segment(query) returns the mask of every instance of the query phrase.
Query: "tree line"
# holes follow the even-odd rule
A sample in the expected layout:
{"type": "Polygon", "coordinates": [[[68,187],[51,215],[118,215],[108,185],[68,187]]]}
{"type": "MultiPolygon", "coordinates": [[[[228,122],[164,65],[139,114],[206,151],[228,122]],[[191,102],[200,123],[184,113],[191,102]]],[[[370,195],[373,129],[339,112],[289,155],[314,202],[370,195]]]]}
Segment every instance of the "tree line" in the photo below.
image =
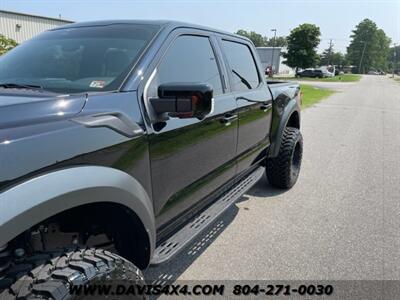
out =
{"type": "Polygon", "coordinates": [[[363,19],[355,28],[350,36],[350,41],[345,54],[335,50],[332,40],[329,47],[320,54],[317,53],[317,49],[320,43],[321,30],[316,24],[302,24],[292,30],[288,36],[279,36],[275,38],[268,38],[256,32],[240,29],[236,33],[250,39],[256,47],[269,46],[282,47],[286,47],[286,51],[282,54],[285,59],[284,63],[293,68],[300,68],[304,69],[321,65],[354,66],[354,71],[358,73],[365,73],[371,70],[378,70],[387,71],[390,69],[398,69],[399,65],[396,61],[400,54],[400,46],[390,48],[391,40],[381,28],[380,30],[373,21],[369,19],[363,19]]]}
{"type": "MultiPolygon", "coordinates": [[[[300,68],[304,69],[321,65],[354,66],[354,71],[358,73],[365,73],[372,69],[386,71],[395,69],[400,70],[400,62],[396,62],[400,57],[400,46],[390,48],[391,40],[381,28],[380,30],[373,21],[369,19],[363,19],[355,28],[350,36],[350,43],[345,54],[334,50],[334,44],[330,42],[330,47],[326,49],[320,54],[317,53],[321,35],[320,28],[314,24],[302,24],[292,30],[288,36],[278,36],[275,38],[268,38],[256,32],[240,29],[236,33],[250,39],[256,47],[286,47],[287,51],[282,54],[285,59],[284,63],[293,68],[300,68]]],[[[0,34],[0,56],[18,45],[15,41],[0,34]]]]}

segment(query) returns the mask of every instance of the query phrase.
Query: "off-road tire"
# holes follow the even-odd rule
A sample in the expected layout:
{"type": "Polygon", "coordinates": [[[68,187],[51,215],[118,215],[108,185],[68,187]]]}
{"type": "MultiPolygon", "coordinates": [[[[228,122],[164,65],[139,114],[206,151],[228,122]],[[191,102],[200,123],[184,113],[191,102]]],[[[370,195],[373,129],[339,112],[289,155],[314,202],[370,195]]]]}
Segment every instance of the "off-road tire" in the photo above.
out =
{"type": "Polygon", "coordinates": [[[267,158],[266,165],[266,174],[269,182],[272,186],[283,189],[289,189],[295,184],[298,178],[300,170],[303,150],[303,138],[298,128],[288,127],[284,130],[278,156],[273,158],[267,158]]]}
{"type": "MultiPolygon", "coordinates": [[[[98,294],[87,297],[83,295],[71,295],[70,290],[71,286],[102,284],[109,284],[144,285],[144,279],[142,273],[134,264],[115,254],[105,250],[99,249],[82,250],[40,253],[29,257],[24,258],[17,262],[13,263],[6,274],[5,278],[0,279],[0,300],[11,299],[52,299],[56,300],[67,299],[102,299],[98,294]]],[[[128,299],[134,299],[134,296],[130,295],[128,299]]]]}

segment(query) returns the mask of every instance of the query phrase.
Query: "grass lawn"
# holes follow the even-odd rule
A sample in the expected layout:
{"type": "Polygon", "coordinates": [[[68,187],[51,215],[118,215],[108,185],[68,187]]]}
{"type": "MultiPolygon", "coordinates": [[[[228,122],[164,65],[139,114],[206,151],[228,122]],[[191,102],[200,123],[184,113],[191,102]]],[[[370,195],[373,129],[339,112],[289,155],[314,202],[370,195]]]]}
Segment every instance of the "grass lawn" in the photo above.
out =
{"type": "Polygon", "coordinates": [[[279,79],[280,80],[290,80],[309,81],[329,82],[352,82],[359,81],[361,77],[361,75],[353,74],[342,74],[344,75],[340,75],[328,78],[310,78],[304,77],[300,78],[288,77],[290,78],[284,77],[274,77],[273,80],[279,79]]]}
{"type": "Polygon", "coordinates": [[[302,95],[302,109],[304,109],[318,102],[334,93],[334,91],[332,90],[326,89],[322,89],[311,86],[312,85],[301,84],[300,87],[301,87],[302,95]]]}

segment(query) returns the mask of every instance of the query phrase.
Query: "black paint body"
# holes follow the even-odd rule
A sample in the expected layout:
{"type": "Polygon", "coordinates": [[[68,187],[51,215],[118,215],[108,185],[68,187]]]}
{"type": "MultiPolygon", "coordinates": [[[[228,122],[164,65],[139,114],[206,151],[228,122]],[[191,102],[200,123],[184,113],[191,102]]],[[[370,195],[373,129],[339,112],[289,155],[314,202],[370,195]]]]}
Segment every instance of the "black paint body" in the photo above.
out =
{"type": "MultiPolygon", "coordinates": [[[[278,142],[280,124],[288,121],[283,119],[285,109],[289,102],[296,102],[296,112],[300,109],[299,87],[296,83],[267,84],[259,67],[258,71],[261,82],[257,88],[242,92],[234,92],[231,88],[231,80],[223,50],[220,46],[222,38],[246,44],[251,50],[258,65],[258,59],[253,45],[246,39],[233,35],[198,26],[171,22],[156,22],[161,29],[127,77],[120,89],[110,92],[91,92],[83,94],[63,95],[32,90],[0,89],[0,186],[3,190],[39,175],[63,168],[82,165],[97,165],[120,169],[138,180],[147,192],[153,203],[159,240],[168,235],[194,214],[211,202],[230,185],[264,160],[271,144],[278,142]],[[152,120],[145,102],[146,83],[165,52],[178,35],[202,35],[209,38],[213,46],[224,82],[224,93],[214,97],[213,112],[201,120],[194,118],[187,119],[169,118],[159,129],[152,120]],[[144,130],[142,135],[130,138],[109,127],[88,127],[73,120],[77,117],[98,114],[112,114],[120,116],[124,121],[138,124],[144,130]],[[227,115],[238,115],[228,125],[224,120],[227,115]]],[[[62,27],[97,26],[116,23],[123,24],[134,21],[111,21],[69,25],[62,27]]]]}

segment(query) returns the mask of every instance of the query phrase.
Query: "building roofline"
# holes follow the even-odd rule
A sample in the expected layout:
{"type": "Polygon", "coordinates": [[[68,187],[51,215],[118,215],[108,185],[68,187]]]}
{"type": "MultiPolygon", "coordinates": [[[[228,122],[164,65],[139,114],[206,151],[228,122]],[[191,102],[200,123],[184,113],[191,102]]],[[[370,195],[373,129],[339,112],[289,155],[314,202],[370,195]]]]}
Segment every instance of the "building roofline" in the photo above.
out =
{"type": "Polygon", "coordinates": [[[50,20],[58,21],[68,23],[74,23],[74,21],[58,18],[49,17],[45,16],[31,14],[19,12],[6,10],[0,10],[0,13],[5,13],[18,15],[25,16],[33,17],[50,20]]]}

